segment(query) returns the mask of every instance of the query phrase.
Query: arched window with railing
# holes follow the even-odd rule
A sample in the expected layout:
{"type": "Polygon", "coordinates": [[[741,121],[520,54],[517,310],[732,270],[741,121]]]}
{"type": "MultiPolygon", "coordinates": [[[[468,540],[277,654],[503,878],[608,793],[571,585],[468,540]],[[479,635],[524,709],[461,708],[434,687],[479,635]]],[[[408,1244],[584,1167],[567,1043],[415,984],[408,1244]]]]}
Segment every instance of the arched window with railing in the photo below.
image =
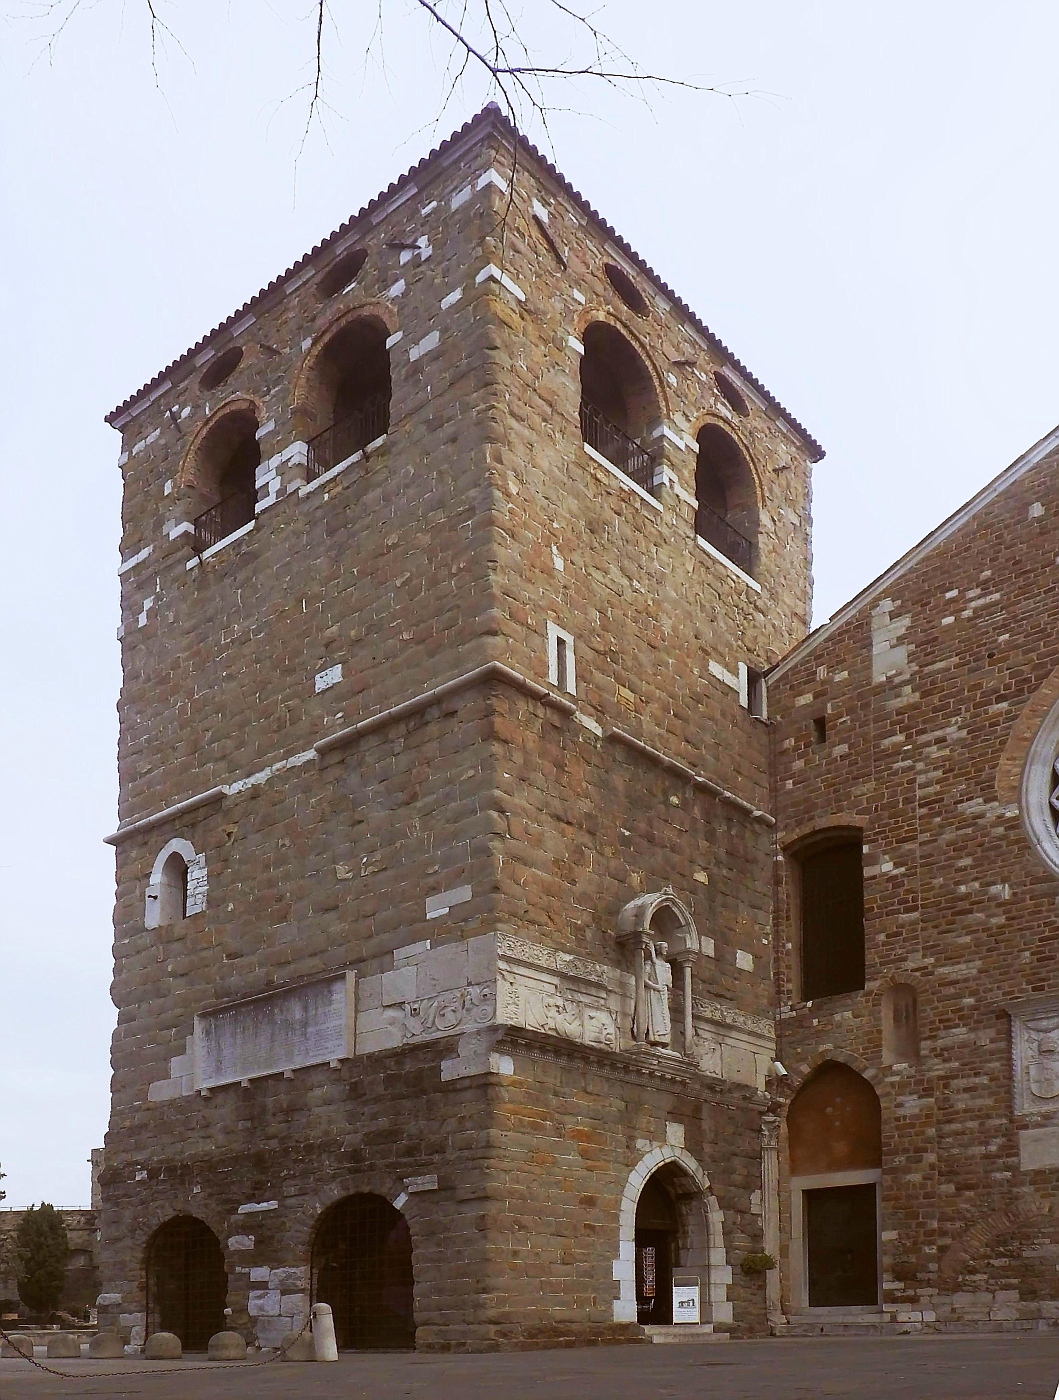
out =
{"type": "Polygon", "coordinates": [[[654,492],[655,456],[644,444],[644,440],[660,419],[658,400],[652,376],[645,362],[629,340],[616,327],[604,322],[592,322],[583,333],[584,354],[581,363],[580,422],[583,442],[643,489],[654,492]]]}
{"type": "Polygon", "coordinates": [[[696,471],[696,534],[752,578],[757,568],[758,507],[752,469],[736,439],[718,424],[708,424],[699,431],[696,471]]]}
{"type": "Polygon", "coordinates": [[[391,373],[387,328],[379,318],[366,315],[349,320],[331,335],[314,359],[307,405],[313,429],[308,448],[308,478],[312,480],[336,468],[387,433],[390,421],[391,373]]]}
{"type": "Polygon", "coordinates": [[[220,412],[206,431],[196,449],[192,472],[192,484],[204,507],[197,515],[194,522],[196,549],[201,553],[255,520],[257,494],[256,473],[261,460],[260,445],[257,438],[258,420],[256,412],[250,405],[243,404],[220,412]]]}

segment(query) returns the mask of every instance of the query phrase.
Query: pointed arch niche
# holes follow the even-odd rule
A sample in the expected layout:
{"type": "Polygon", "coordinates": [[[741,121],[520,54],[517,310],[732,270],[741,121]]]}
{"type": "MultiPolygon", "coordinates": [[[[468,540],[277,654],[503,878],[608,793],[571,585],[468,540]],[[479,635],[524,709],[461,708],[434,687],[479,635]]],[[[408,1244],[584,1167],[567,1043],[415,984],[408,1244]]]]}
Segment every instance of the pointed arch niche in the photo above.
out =
{"type": "Polygon", "coordinates": [[[787,1129],[791,1201],[790,1263],[793,1306],[797,1309],[837,1308],[877,1311],[881,1306],[881,1256],[879,1231],[882,1152],[880,1099],[871,1083],[852,1068],[836,1061],[825,1062],[809,1077],[792,1100],[787,1113],[787,1129]]]}

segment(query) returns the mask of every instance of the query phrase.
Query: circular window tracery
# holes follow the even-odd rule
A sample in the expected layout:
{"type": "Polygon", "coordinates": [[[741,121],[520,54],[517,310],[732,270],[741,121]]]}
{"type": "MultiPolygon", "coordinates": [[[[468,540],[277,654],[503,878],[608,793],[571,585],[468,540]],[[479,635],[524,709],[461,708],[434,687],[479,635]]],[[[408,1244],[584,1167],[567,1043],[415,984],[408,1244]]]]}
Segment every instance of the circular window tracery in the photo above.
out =
{"type": "Polygon", "coordinates": [[[1054,874],[1059,875],[1059,702],[1055,702],[1040,725],[1027,753],[1022,772],[1019,806],[1024,829],[1036,853],[1054,874]]]}

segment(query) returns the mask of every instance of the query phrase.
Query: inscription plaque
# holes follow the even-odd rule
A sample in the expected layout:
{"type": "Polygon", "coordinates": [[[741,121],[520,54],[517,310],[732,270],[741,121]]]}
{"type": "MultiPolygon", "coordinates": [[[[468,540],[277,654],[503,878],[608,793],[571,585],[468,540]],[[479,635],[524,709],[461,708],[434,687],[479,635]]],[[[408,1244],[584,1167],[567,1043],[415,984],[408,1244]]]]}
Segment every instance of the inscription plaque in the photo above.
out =
{"type": "Polygon", "coordinates": [[[353,1053],[354,973],[348,972],[335,977],[270,993],[195,1016],[194,1042],[194,1088],[208,1088],[345,1058],[353,1053]]]}

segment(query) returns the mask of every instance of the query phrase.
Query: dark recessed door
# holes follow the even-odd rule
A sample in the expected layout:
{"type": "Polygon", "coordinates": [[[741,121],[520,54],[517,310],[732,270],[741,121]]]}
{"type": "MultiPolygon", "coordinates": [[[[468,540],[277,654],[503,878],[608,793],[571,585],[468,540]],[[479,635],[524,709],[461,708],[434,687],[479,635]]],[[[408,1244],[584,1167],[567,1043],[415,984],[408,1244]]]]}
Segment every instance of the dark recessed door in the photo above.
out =
{"type": "Polygon", "coordinates": [[[877,1187],[874,1183],[804,1191],[804,1206],[808,1261],[808,1298],[810,1307],[877,1306],[879,1302],[878,1262],[877,1187]]]}

